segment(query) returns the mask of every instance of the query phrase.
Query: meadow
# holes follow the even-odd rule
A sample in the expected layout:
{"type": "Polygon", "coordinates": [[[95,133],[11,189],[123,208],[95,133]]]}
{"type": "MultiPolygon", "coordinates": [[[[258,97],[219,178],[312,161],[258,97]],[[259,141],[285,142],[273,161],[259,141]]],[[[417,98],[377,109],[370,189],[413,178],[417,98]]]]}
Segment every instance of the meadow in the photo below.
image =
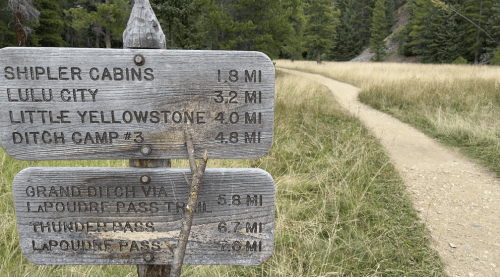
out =
{"type": "MultiPolygon", "coordinates": [[[[325,87],[307,80],[285,75],[278,71],[276,83],[275,134],[273,147],[269,154],[257,160],[209,160],[208,167],[257,167],[266,170],[274,177],[276,188],[275,253],[264,265],[243,267],[233,266],[184,266],[182,276],[444,276],[443,265],[436,252],[429,247],[430,234],[417,217],[402,181],[380,144],[358,120],[339,108],[332,95],[325,87]]],[[[0,150],[0,272],[5,276],[136,276],[136,266],[36,266],[24,259],[19,248],[12,194],[12,181],[17,172],[29,166],[76,166],[127,167],[129,161],[66,161],[30,162],[14,160],[0,150]]],[[[173,167],[188,167],[187,161],[173,160],[173,167]]]]}
{"type": "Polygon", "coordinates": [[[341,81],[353,84],[361,88],[359,96],[360,101],[377,109],[392,115],[400,120],[413,126],[430,136],[471,158],[500,176],[500,67],[490,66],[413,64],[326,62],[319,65],[314,62],[295,62],[279,60],[276,66],[316,73],[341,81]]]}

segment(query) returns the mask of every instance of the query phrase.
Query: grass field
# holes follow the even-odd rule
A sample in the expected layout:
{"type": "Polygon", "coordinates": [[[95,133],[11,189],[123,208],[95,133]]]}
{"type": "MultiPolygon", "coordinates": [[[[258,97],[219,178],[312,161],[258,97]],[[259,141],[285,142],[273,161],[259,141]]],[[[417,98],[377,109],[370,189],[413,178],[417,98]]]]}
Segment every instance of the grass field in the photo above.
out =
{"type": "MultiPolygon", "coordinates": [[[[263,158],[255,160],[209,160],[209,167],[258,167],[270,172],[276,182],[276,212],[275,253],[264,265],[249,267],[227,266],[184,266],[183,276],[405,276],[444,276],[443,265],[434,251],[428,246],[430,235],[424,226],[419,221],[405,190],[405,186],[378,142],[359,121],[339,109],[331,94],[323,87],[309,81],[278,74],[276,87],[275,140],[271,152],[263,158]]],[[[68,266],[42,267],[31,264],[22,257],[19,248],[11,188],[14,175],[26,166],[127,166],[127,161],[19,162],[0,151],[0,272],[5,276],[135,276],[135,266],[68,266]]],[[[174,167],[187,167],[187,161],[173,161],[174,167]]]]}
{"type": "Polygon", "coordinates": [[[300,62],[278,61],[277,66],[317,73],[361,87],[360,101],[382,111],[386,112],[407,123],[419,129],[429,136],[437,139],[441,142],[458,149],[464,154],[474,159],[500,176],[500,67],[486,66],[456,65],[397,64],[385,63],[343,63],[329,62],[318,65],[314,62],[300,62]]]}

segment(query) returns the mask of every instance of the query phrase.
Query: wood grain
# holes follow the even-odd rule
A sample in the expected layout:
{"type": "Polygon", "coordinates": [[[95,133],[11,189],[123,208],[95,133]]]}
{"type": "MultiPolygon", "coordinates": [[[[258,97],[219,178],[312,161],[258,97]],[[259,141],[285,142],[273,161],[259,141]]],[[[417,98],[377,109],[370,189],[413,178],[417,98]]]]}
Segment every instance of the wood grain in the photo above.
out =
{"type": "MultiPolygon", "coordinates": [[[[140,48],[144,45],[144,48],[162,49],[166,49],[165,37],[156,17],[150,5],[148,0],[135,0],[134,6],[128,21],[126,30],[124,31],[123,36],[124,48],[140,48]],[[148,14],[143,12],[147,10],[148,14]],[[144,41],[147,43],[142,43],[144,41]]],[[[171,267],[170,265],[139,265],[137,267],[137,271],[138,277],[158,277],[169,276],[171,267]]],[[[130,159],[130,167],[141,167],[145,168],[158,167],[171,167],[171,159],[158,159],[160,160],[142,159],[136,160],[130,159]]]]}
{"type": "Polygon", "coordinates": [[[209,150],[209,159],[236,158],[257,158],[266,154],[272,145],[273,135],[275,96],[274,80],[275,76],[274,67],[270,59],[260,52],[224,51],[195,51],[152,49],[19,48],[5,48],[0,50],[0,105],[0,142],[7,153],[17,159],[27,160],[76,159],[187,159],[183,133],[188,129],[193,135],[196,157],[201,158],[205,149],[209,150]],[[152,151],[149,155],[142,155],[139,149],[148,145],[152,151]],[[137,55],[143,55],[145,63],[139,66],[133,60],[142,61],[137,55]]]}
{"type": "MultiPolygon", "coordinates": [[[[182,206],[187,201],[189,190],[181,172],[191,173],[189,169],[116,168],[29,168],[22,171],[14,178],[13,191],[21,250],[25,257],[34,264],[49,265],[90,264],[170,264],[173,256],[166,243],[176,244],[183,214],[182,206]],[[154,254],[154,261],[146,262],[142,256],[148,253],[154,254]],[[85,249],[72,250],[71,242],[75,248],[85,240],[85,249]],[[148,184],[141,183],[140,178],[146,175],[151,178],[148,184]],[[74,227],[65,229],[71,222],[74,227]]],[[[272,177],[265,171],[258,169],[207,169],[203,178],[196,212],[183,264],[242,265],[258,265],[266,261],[273,254],[275,189],[272,177]]]]}
{"type": "Polygon", "coordinates": [[[150,5],[148,0],[135,0],[134,6],[132,10],[125,30],[123,36],[124,48],[153,48],[166,49],[166,43],[164,34],[155,14],[150,5]]]}

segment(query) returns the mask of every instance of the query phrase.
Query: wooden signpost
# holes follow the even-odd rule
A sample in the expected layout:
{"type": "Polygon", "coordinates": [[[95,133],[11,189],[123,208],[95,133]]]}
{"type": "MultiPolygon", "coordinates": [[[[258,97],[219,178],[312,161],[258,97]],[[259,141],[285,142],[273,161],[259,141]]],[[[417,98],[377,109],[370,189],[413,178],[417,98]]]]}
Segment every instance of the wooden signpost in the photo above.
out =
{"type": "Polygon", "coordinates": [[[210,158],[257,158],[266,154],[270,149],[273,139],[274,109],[274,67],[267,55],[257,52],[223,51],[193,51],[150,49],[90,49],[68,48],[5,48],[0,50],[0,59],[2,63],[0,70],[0,140],[4,149],[12,157],[25,160],[76,159],[148,159],[187,158],[184,143],[184,132],[187,128],[193,135],[196,157],[201,159],[204,149],[210,149],[210,158]]]}
{"type": "Polygon", "coordinates": [[[45,265],[89,264],[138,264],[138,276],[180,276],[182,264],[243,265],[259,265],[273,254],[275,189],[272,177],[265,171],[258,169],[205,169],[208,159],[230,159],[259,158],[269,151],[273,142],[274,109],[275,101],[274,87],[275,73],[271,60],[260,52],[226,51],[195,51],[165,50],[165,37],[148,0],[136,0],[124,36],[124,49],[26,48],[5,48],[0,50],[0,141],[5,151],[14,158],[25,160],[114,159],[130,159],[130,168],[28,168],[16,175],[13,187],[21,251],[33,263],[45,265]],[[170,169],[170,159],[189,158],[190,169],[170,169]],[[204,158],[197,166],[194,158],[204,158]]]}
{"type": "MultiPolygon", "coordinates": [[[[185,213],[189,190],[182,173],[189,173],[189,169],[93,168],[29,168],[22,171],[14,178],[13,190],[21,249],[25,257],[34,264],[49,265],[88,264],[168,264],[172,262],[173,254],[168,245],[176,245],[182,217],[185,213]]],[[[272,177],[262,169],[207,169],[204,174],[184,262],[190,264],[259,265],[273,254],[275,189],[272,177]]]]}

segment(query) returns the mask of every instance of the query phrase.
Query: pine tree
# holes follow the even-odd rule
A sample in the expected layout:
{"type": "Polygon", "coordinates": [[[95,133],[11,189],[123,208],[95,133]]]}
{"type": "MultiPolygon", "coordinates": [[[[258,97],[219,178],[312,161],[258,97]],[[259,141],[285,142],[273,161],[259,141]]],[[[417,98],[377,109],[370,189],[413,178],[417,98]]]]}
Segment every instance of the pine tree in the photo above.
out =
{"type": "Polygon", "coordinates": [[[279,1],[271,0],[246,0],[244,1],[239,1],[231,6],[229,11],[233,14],[235,36],[233,39],[237,50],[254,50],[264,52],[270,56],[274,57],[278,56],[282,49],[288,36],[292,35],[296,32],[289,19],[297,9],[295,7],[302,4],[298,1],[292,0],[279,1]]]}
{"type": "Polygon", "coordinates": [[[11,16],[12,12],[7,8],[8,0],[0,0],[0,48],[11,46],[16,46],[16,39],[15,26],[11,26],[14,24],[9,24],[12,20],[11,16]]]}
{"type": "Polygon", "coordinates": [[[433,14],[431,13],[437,9],[432,9],[432,5],[431,0],[412,0],[409,4],[405,10],[410,14],[409,22],[405,27],[402,40],[405,42],[403,46],[404,50],[403,52],[407,55],[422,55],[425,50],[427,46],[429,33],[430,19],[433,14]]]}
{"type": "Polygon", "coordinates": [[[306,4],[305,11],[308,21],[305,32],[304,41],[306,47],[312,52],[316,53],[318,63],[321,63],[321,54],[322,52],[326,54],[334,48],[335,44],[335,40],[337,35],[336,28],[339,23],[340,12],[333,6],[331,0],[311,0],[306,4]]]}
{"type": "Polygon", "coordinates": [[[492,38],[488,38],[488,44],[492,44],[495,45],[491,48],[495,49],[499,46],[500,40],[500,0],[493,0],[492,2],[491,13],[490,17],[488,18],[487,25],[489,30],[491,30],[491,34],[492,38]],[[494,40],[491,39],[493,38],[494,40]]]}
{"type": "MultiPolygon", "coordinates": [[[[285,44],[281,47],[288,49],[280,52],[285,53],[292,52],[290,59],[302,59],[302,54],[305,50],[302,44],[306,20],[304,13],[302,0],[288,0],[286,1],[282,1],[282,9],[287,12],[288,21],[291,26],[290,31],[283,42],[285,44]]],[[[286,53],[285,56],[289,57],[286,53]]]]}
{"type": "Polygon", "coordinates": [[[356,10],[357,5],[355,0],[345,0],[338,2],[337,6],[341,12],[340,21],[337,27],[337,35],[335,48],[331,56],[333,60],[342,61],[347,61],[357,56],[362,51],[362,42],[360,39],[360,33],[358,27],[358,13],[356,10]]]}
{"type": "Polygon", "coordinates": [[[54,47],[59,47],[67,45],[61,36],[64,31],[64,25],[65,23],[62,10],[61,10],[59,5],[59,1],[49,0],[37,0],[35,7],[40,11],[39,22],[34,29],[34,35],[35,46],[54,47]]]}
{"type": "Polygon", "coordinates": [[[301,50],[300,41],[303,22],[302,7],[302,2],[298,0],[284,0],[280,1],[270,0],[247,0],[243,1],[227,0],[223,0],[213,1],[207,0],[203,6],[203,12],[206,16],[203,19],[203,38],[204,44],[203,48],[214,49],[221,49],[262,51],[273,58],[279,57],[284,50],[283,46],[296,52],[301,50]],[[295,47],[288,47],[291,45],[295,47]]]}
{"type": "Polygon", "coordinates": [[[499,47],[494,51],[489,64],[492,65],[500,66],[500,47],[499,47]]]}
{"type": "Polygon", "coordinates": [[[201,11],[201,6],[199,1],[193,0],[152,0],[151,4],[162,26],[163,30],[165,30],[168,48],[194,49],[200,47],[199,43],[200,37],[200,30],[199,18],[201,11]]]}
{"type": "Polygon", "coordinates": [[[377,0],[375,4],[375,8],[373,14],[371,29],[370,48],[370,52],[376,54],[375,59],[377,61],[381,61],[384,55],[386,50],[385,39],[387,35],[387,26],[385,12],[385,0],[377,0]]]}
{"type": "Polygon", "coordinates": [[[467,32],[463,26],[463,21],[461,17],[455,13],[446,10],[442,10],[435,16],[433,16],[430,22],[430,28],[429,32],[430,36],[426,39],[426,47],[422,54],[422,62],[443,63],[450,63],[467,54],[467,47],[464,41],[467,32]]]}
{"type": "Polygon", "coordinates": [[[386,24],[388,34],[391,28],[396,22],[395,17],[394,19],[395,5],[394,0],[386,0],[385,2],[385,6],[386,24]]]}
{"type": "MultiPolygon", "coordinates": [[[[62,36],[65,42],[67,47],[85,47],[89,48],[92,44],[88,41],[84,40],[84,36],[79,37],[79,32],[73,28],[72,29],[71,23],[68,16],[67,17],[65,11],[70,9],[74,7],[77,0],[58,0],[59,4],[59,8],[63,11],[64,17],[63,16],[64,26],[64,30],[62,36]]],[[[91,31],[89,34],[92,36],[91,31]]]]}
{"type": "Polygon", "coordinates": [[[111,39],[114,37],[121,41],[122,34],[126,27],[128,17],[130,13],[131,7],[126,0],[107,0],[103,3],[90,2],[86,0],[86,2],[77,8],[72,8],[64,12],[73,18],[71,24],[74,29],[81,31],[91,27],[96,36],[96,47],[99,47],[99,35],[104,34],[105,38],[106,48],[111,48],[111,39]]]}
{"type": "MultiPolygon", "coordinates": [[[[491,14],[491,8],[493,4],[491,0],[465,0],[465,16],[468,18],[481,28],[485,29],[487,20],[491,14]]],[[[464,27],[466,27],[468,35],[466,38],[466,42],[469,44],[470,56],[474,58],[474,63],[477,64],[481,55],[485,50],[486,34],[478,28],[472,24],[468,24],[464,27]]]]}
{"type": "Polygon", "coordinates": [[[356,1],[358,6],[357,9],[359,14],[359,18],[358,31],[360,35],[360,41],[363,46],[369,44],[370,34],[370,30],[372,19],[375,0],[360,0],[356,1]]]}
{"type": "Polygon", "coordinates": [[[202,49],[225,50],[232,49],[233,45],[228,42],[228,38],[232,36],[234,25],[233,20],[228,10],[230,5],[227,0],[222,0],[216,1],[206,0],[202,6],[202,13],[201,24],[202,28],[201,31],[202,35],[201,46],[202,49]]]}
{"type": "Polygon", "coordinates": [[[487,37],[486,49],[490,55],[491,59],[490,64],[500,65],[500,0],[493,0],[492,3],[491,14],[487,22],[488,29],[490,32],[491,37],[487,37]]]}

